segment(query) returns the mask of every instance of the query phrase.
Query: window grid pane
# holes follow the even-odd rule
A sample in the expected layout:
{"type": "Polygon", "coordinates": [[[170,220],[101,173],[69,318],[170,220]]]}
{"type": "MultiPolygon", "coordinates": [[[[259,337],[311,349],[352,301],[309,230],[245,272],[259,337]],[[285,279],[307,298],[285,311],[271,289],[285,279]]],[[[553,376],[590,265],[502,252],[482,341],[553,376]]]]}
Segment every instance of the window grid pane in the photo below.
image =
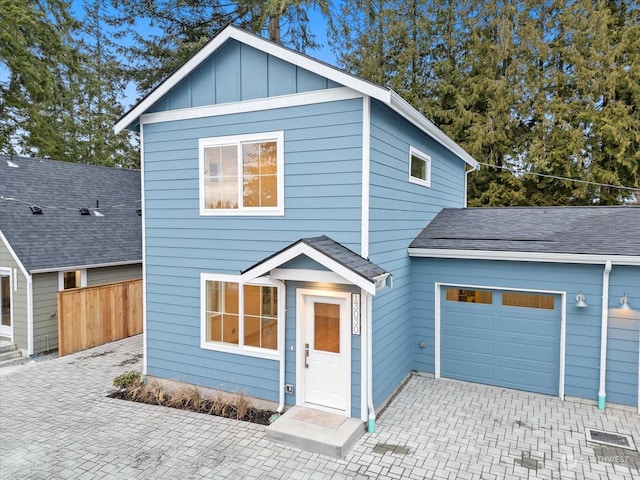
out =
{"type": "Polygon", "coordinates": [[[508,306],[543,309],[554,310],[555,308],[555,296],[550,295],[514,292],[504,292],[502,295],[502,306],[508,306]]]}
{"type": "Polygon", "coordinates": [[[207,341],[227,343],[238,345],[239,341],[239,305],[238,284],[229,282],[211,281],[207,281],[207,309],[206,313],[207,317],[207,341]]]}
{"type": "Polygon", "coordinates": [[[244,301],[245,312],[244,319],[244,345],[275,350],[277,349],[277,287],[262,286],[246,285],[244,290],[245,294],[244,301]]]}
{"type": "Polygon", "coordinates": [[[418,179],[422,180],[426,180],[426,161],[412,154],[411,159],[411,176],[418,179]]]}
{"type": "Polygon", "coordinates": [[[492,304],[492,291],[448,288],[446,290],[446,300],[450,301],[468,303],[492,304]]]}

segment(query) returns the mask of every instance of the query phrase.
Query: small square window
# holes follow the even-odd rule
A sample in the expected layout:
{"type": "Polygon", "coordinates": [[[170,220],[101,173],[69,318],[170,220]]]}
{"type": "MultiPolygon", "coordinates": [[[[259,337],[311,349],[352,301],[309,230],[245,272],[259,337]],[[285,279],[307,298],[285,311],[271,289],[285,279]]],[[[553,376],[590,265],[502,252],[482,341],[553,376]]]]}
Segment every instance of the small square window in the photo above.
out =
{"type": "Polygon", "coordinates": [[[431,175],[431,157],[428,155],[412,147],[410,148],[409,165],[409,181],[418,184],[425,186],[430,187],[431,175]]]}

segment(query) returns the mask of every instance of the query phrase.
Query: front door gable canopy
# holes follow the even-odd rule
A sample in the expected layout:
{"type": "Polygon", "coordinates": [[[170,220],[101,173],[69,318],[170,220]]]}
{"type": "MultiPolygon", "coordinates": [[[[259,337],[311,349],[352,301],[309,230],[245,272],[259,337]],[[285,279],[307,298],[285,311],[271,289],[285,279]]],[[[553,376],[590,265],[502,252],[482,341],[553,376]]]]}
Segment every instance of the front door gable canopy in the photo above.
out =
{"type": "MultiPolygon", "coordinates": [[[[389,273],[379,266],[360,256],[339,243],[324,235],[319,237],[305,238],[299,240],[241,272],[241,283],[247,283],[277,268],[287,262],[301,255],[305,255],[346,280],[350,283],[359,287],[372,295],[376,294],[377,289],[384,287],[389,273]]],[[[310,277],[309,281],[314,281],[310,277]]]]}

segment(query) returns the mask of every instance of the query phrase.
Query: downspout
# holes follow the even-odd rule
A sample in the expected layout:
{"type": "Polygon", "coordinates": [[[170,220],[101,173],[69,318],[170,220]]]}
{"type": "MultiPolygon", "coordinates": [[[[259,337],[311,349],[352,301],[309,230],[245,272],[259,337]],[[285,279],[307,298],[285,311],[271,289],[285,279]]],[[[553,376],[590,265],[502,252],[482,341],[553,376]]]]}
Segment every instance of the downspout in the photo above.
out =
{"type": "Polygon", "coordinates": [[[480,169],[480,164],[478,163],[470,169],[465,171],[464,195],[464,208],[468,207],[468,177],[470,173],[480,169]]]}
{"type": "Polygon", "coordinates": [[[282,414],[285,406],[285,374],[286,364],[285,360],[286,350],[285,346],[286,326],[286,300],[285,281],[276,281],[280,285],[278,299],[278,314],[282,316],[282,320],[279,324],[278,336],[279,358],[279,383],[280,387],[279,392],[279,403],[276,410],[278,414],[282,414]]]}
{"type": "Polygon", "coordinates": [[[601,328],[601,341],[600,364],[600,380],[598,398],[598,407],[600,410],[604,410],[606,405],[606,362],[607,346],[608,324],[608,310],[609,288],[609,278],[612,268],[612,264],[610,260],[606,260],[605,267],[603,273],[602,313],[601,328]]]}
{"type": "Polygon", "coordinates": [[[366,343],[367,341],[367,398],[368,414],[367,431],[374,434],[375,430],[376,416],[373,401],[373,365],[372,330],[373,332],[372,303],[373,299],[371,294],[367,294],[366,343]]]}

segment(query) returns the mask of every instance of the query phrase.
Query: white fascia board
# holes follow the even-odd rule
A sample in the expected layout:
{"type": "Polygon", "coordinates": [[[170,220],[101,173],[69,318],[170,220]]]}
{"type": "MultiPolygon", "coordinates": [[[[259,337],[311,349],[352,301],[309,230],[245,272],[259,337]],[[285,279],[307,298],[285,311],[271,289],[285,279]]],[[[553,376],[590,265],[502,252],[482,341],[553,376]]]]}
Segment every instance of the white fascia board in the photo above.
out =
{"type": "Polygon", "coordinates": [[[351,282],[334,272],[326,270],[300,269],[285,269],[277,268],[269,272],[269,277],[274,280],[312,282],[346,284],[351,285],[351,282]]]}
{"type": "Polygon", "coordinates": [[[390,101],[389,106],[423,131],[447,149],[459,157],[471,166],[475,168],[478,162],[461,147],[434,124],[427,119],[404,99],[394,91],[390,91],[390,101]]]}
{"type": "Polygon", "coordinates": [[[311,58],[244,31],[233,26],[228,26],[212,39],[184,64],[119,120],[114,127],[115,133],[119,133],[132,123],[190,73],[194,70],[229,39],[233,39],[288,62],[379,100],[389,105],[391,92],[387,89],[383,88],[311,58]]]}
{"type": "Polygon", "coordinates": [[[30,273],[28,271],[20,260],[13,248],[11,246],[9,242],[2,232],[0,230],[0,239],[7,249],[9,253],[20,269],[23,274],[27,279],[31,277],[30,273]]]}
{"type": "Polygon", "coordinates": [[[327,256],[321,253],[315,249],[303,243],[299,243],[251,269],[241,275],[241,283],[247,283],[265,274],[300,255],[305,255],[317,262],[346,280],[351,284],[355,285],[366,291],[372,295],[376,293],[375,283],[372,282],[359,275],[327,256]]]}
{"type": "Polygon", "coordinates": [[[316,91],[285,95],[244,101],[226,103],[149,113],[141,115],[140,124],[148,124],[172,121],[185,120],[259,111],[270,110],[281,108],[292,107],[360,98],[364,95],[346,87],[338,87],[338,88],[316,91]]]}
{"type": "Polygon", "coordinates": [[[469,250],[439,249],[413,248],[408,248],[408,256],[415,257],[466,259],[493,260],[559,263],[596,264],[604,264],[609,261],[616,265],[621,265],[640,266],[640,256],[580,254],[525,252],[497,251],[469,250]]]}
{"type": "Polygon", "coordinates": [[[131,261],[127,261],[117,262],[98,264],[80,265],[76,265],[46,269],[40,269],[31,271],[34,274],[70,271],[76,270],[91,269],[108,267],[123,266],[131,265],[142,264],[142,260],[135,260],[131,261]]]}

